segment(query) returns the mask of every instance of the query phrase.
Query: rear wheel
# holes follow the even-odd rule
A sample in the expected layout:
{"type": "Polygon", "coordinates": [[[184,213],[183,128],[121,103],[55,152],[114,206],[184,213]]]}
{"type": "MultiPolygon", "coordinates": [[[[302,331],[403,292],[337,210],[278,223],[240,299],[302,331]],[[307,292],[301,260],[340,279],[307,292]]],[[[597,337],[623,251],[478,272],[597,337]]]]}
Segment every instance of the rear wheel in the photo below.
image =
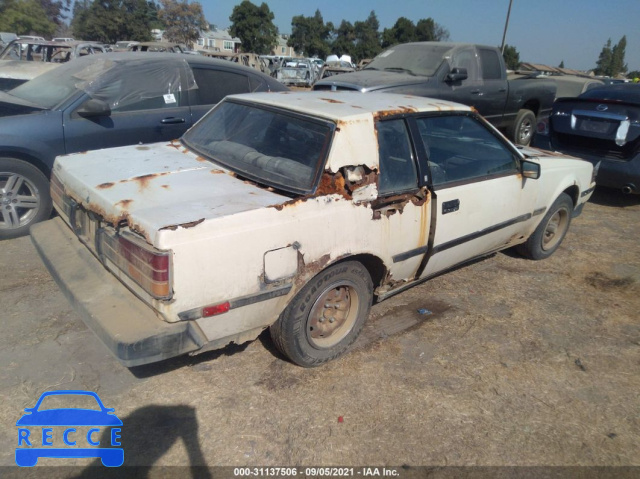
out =
{"type": "Polygon", "coordinates": [[[373,285],[369,274],[362,264],[352,261],[348,261],[331,266],[310,280],[294,298],[270,329],[271,335],[278,349],[293,362],[301,366],[308,367],[318,366],[343,354],[356,339],[360,332],[369,313],[372,301],[373,285]]]}
{"type": "Polygon", "coordinates": [[[531,259],[538,260],[547,258],[552,255],[562,242],[569,228],[573,209],[573,202],[570,196],[563,192],[552,205],[534,232],[525,243],[518,246],[517,251],[521,254],[531,259]]]}
{"type": "Polygon", "coordinates": [[[0,239],[7,239],[22,236],[28,233],[30,226],[49,217],[52,210],[52,204],[49,189],[49,182],[46,176],[36,167],[24,161],[11,158],[0,158],[0,239]]]}
{"type": "Polygon", "coordinates": [[[508,128],[507,132],[510,139],[517,145],[528,146],[531,142],[535,130],[536,122],[536,117],[534,113],[527,109],[521,109],[518,113],[516,119],[512,125],[508,128]]]}

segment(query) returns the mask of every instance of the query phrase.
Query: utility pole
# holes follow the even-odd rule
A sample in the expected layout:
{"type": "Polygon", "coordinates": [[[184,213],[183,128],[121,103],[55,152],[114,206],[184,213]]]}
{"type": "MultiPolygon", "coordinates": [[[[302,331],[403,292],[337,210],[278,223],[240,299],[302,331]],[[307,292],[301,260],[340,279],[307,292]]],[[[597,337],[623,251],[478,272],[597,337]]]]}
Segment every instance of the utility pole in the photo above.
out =
{"type": "Polygon", "coordinates": [[[504,55],[505,42],[508,26],[510,15],[513,0],[509,0],[509,6],[505,24],[505,26],[502,41],[501,50],[504,55]]]}

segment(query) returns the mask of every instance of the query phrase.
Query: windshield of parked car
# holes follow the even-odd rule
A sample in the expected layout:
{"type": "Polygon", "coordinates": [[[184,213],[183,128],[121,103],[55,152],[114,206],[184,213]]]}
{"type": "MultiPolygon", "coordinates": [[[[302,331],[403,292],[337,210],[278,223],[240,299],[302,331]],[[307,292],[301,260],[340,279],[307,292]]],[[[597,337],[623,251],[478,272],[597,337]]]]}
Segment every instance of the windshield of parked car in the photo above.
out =
{"type": "Polygon", "coordinates": [[[433,76],[436,71],[442,62],[448,51],[453,48],[449,45],[445,45],[418,43],[412,44],[404,44],[395,46],[388,49],[376,56],[363,70],[370,70],[393,71],[397,72],[423,76],[433,76]]]}
{"type": "Polygon", "coordinates": [[[206,116],[183,137],[184,143],[190,148],[240,175],[268,186],[295,193],[306,193],[312,191],[325,160],[333,129],[330,123],[253,105],[249,105],[232,101],[224,101],[206,116]]]}
{"type": "Polygon", "coordinates": [[[640,105],[640,85],[617,85],[605,87],[600,87],[591,89],[581,95],[580,98],[594,99],[599,100],[607,100],[620,101],[638,104],[640,105]]]}
{"type": "Polygon", "coordinates": [[[75,60],[40,75],[8,92],[12,96],[28,101],[43,108],[52,109],[82,89],[82,85],[94,81],[117,64],[103,56],[97,57],[92,56],[75,60]]]}

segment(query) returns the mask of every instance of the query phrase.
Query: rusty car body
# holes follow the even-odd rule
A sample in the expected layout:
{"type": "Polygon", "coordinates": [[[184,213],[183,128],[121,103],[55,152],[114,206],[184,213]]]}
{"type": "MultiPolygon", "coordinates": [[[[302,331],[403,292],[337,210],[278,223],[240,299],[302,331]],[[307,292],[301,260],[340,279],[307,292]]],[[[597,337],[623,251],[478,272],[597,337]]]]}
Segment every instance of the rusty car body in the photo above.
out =
{"type": "Polygon", "coordinates": [[[21,84],[57,67],[61,64],[83,56],[106,52],[104,45],[92,42],[70,41],[50,41],[28,40],[21,38],[10,43],[0,55],[0,91],[7,91],[21,84]]]}
{"type": "Polygon", "coordinates": [[[559,247],[573,216],[578,214],[594,188],[592,164],[531,149],[518,150],[468,106],[408,95],[313,92],[284,92],[228,96],[178,141],[118,148],[58,157],[52,177],[52,195],[59,217],[32,227],[32,240],[51,273],[88,325],[123,364],[130,366],[153,362],[187,353],[193,354],[251,340],[269,327],[276,346],[297,365],[317,366],[346,352],[366,321],[374,295],[379,301],[470,260],[513,246],[534,260],[548,257],[559,247]]]}

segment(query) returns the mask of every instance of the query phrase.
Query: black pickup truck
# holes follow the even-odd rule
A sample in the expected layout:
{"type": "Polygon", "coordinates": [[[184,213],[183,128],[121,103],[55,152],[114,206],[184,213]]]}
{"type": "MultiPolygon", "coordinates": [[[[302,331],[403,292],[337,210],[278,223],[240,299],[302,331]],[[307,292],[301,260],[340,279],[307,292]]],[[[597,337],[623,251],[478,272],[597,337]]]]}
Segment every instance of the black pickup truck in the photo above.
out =
{"type": "Polygon", "coordinates": [[[313,90],[358,90],[362,92],[381,91],[445,99],[473,106],[488,120],[498,128],[506,132],[507,136],[517,144],[529,145],[536,127],[536,118],[549,115],[555,97],[556,85],[551,81],[523,76],[508,77],[503,58],[498,48],[471,44],[435,42],[421,42],[396,45],[382,52],[361,71],[331,77],[316,83],[313,90]]]}

